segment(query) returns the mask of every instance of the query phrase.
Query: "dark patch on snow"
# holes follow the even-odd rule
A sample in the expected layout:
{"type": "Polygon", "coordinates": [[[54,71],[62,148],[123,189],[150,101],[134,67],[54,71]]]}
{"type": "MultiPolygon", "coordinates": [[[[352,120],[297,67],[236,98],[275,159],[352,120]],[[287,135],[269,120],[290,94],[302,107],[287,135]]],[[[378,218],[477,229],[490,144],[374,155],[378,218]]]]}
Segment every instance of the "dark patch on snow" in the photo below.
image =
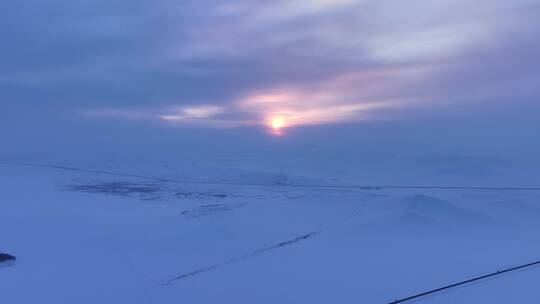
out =
{"type": "Polygon", "coordinates": [[[8,262],[12,262],[16,261],[16,257],[9,254],[4,253],[0,253],[0,263],[8,262]]]}
{"type": "Polygon", "coordinates": [[[121,182],[98,182],[94,183],[91,183],[75,185],[68,185],[67,189],[71,191],[76,191],[81,192],[103,194],[118,195],[122,196],[135,197],[143,199],[156,199],[157,194],[161,191],[161,189],[158,184],[152,183],[121,182]]]}
{"type": "Polygon", "coordinates": [[[181,213],[185,218],[194,219],[210,215],[217,212],[221,212],[230,211],[240,207],[244,204],[212,204],[210,205],[204,205],[197,208],[184,211],[181,213]]]}
{"type": "Polygon", "coordinates": [[[186,199],[222,199],[227,198],[228,194],[216,193],[196,192],[183,191],[179,191],[174,194],[177,198],[186,199]]]}

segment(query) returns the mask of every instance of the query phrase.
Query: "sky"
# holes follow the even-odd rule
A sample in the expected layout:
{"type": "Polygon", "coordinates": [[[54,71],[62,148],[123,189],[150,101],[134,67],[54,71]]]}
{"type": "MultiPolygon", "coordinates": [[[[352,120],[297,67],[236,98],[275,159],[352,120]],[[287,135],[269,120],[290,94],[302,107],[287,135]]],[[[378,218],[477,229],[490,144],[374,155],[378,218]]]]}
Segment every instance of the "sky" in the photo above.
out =
{"type": "Polygon", "coordinates": [[[292,0],[252,1],[186,0],[182,1],[114,0],[73,1],[69,0],[3,0],[0,4],[0,135],[5,153],[19,154],[33,152],[127,150],[198,150],[219,146],[218,151],[311,151],[316,149],[335,156],[345,152],[485,155],[507,158],[537,159],[540,154],[540,121],[540,61],[540,0],[435,0],[431,1],[347,0],[292,0]]]}

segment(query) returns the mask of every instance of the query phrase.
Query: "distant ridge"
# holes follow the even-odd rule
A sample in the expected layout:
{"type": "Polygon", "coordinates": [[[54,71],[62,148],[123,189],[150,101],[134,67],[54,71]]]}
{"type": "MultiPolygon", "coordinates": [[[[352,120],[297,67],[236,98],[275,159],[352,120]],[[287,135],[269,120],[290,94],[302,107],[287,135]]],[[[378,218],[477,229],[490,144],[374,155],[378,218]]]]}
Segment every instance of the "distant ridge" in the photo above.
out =
{"type": "Polygon", "coordinates": [[[313,188],[340,189],[374,190],[393,189],[426,189],[449,190],[480,190],[503,191],[540,191],[540,187],[502,187],[480,186],[442,186],[420,185],[345,185],[311,184],[298,184],[278,183],[268,184],[256,183],[234,182],[195,181],[184,180],[164,178],[134,174],[122,173],[109,171],[80,168],[67,166],[42,164],[0,161],[0,165],[7,165],[31,167],[49,168],[61,170],[74,171],[115,176],[119,176],[137,178],[163,182],[168,182],[188,184],[219,185],[265,187],[269,186],[276,187],[313,188]]]}

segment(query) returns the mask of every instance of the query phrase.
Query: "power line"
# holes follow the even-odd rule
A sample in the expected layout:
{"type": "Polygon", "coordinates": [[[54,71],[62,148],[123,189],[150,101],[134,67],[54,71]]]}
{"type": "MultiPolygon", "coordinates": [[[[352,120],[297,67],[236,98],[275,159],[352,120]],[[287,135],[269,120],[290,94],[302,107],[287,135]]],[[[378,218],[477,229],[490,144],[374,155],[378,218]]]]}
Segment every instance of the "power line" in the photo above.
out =
{"type": "Polygon", "coordinates": [[[505,269],[503,270],[499,270],[495,272],[480,276],[476,277],[463,281],[441,287],[424,292],[420,293],[404,298],[394,300],[388,304],[394,304],[403,303],[415,299],[429,295],[435,293],[449,289],[476,281],[503,274],[509,272],[514,271],[525,268],[540,264],[540,260],[514,267],[505,269]]]}

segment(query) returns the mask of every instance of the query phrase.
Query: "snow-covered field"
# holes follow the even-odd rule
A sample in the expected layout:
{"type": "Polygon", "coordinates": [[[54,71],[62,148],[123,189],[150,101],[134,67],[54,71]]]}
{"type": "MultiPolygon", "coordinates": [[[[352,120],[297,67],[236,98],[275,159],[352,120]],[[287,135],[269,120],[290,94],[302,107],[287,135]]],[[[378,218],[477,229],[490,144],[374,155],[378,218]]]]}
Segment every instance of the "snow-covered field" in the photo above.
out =
{"type": "MultiPolygon", "coordinates": [[[[213,160],[156,163],[139,161],[19,162],[8,160],[0,164],[0,251],[17,256],[17,262],[0,267],[0,302],[5,303],[317,303],[384,303],[480,275],[540,259],[540,189],[500,189],[496,187],[540,187],[539,180],[514,165],[490,160],[431,158],[410,161],[399,167],[389,159],[372,166],[372,161],[353,166],[354,160],[344,159],[338,166],[316,167],[265,162],[265,168],[243,158],[243,164],[213,160]],[[459,188],[385,188],[384,186],[454,186],[459,188]],[[472,187],[489,186],[493,189],[463,188],[459,186],[472,187]]],[[[540,267],[531,267],[425,297],[411,303],[540,303],[540,267]]]]}

